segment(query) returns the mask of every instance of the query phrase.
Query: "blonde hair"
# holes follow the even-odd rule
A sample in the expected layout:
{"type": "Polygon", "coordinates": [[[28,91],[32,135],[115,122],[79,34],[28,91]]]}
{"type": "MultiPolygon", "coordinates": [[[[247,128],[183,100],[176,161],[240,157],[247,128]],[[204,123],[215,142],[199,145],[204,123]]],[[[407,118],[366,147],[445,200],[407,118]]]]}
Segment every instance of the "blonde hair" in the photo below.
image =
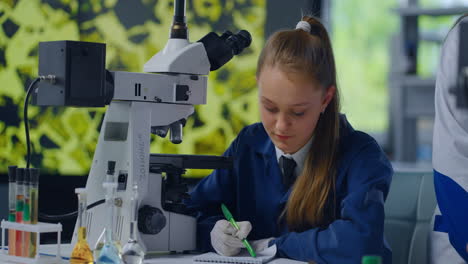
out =
{"type": "Polygon", "coordinates": [[[312,144],[308,152],[303,171],[294,184],[288,201],[281,217],[286,217],[287,225],[291,231],[302,231],[311,227],[325,227],[335,219],[335,195],[336,161],[339,133],[339,96],[336,78],[336,71],[334,57],[328,33],[319,20],[305,15],[302,19],[310,24],[310,32],[300,29],[279,31],[272,35],[268,40],[259,58],[257,68],[257,77],[259,77],[265,66],[277,67],[287,74],[292,73],[301,75],[318,84],[324,91],[333,86],[337,88],[335,94],[317,123],[312,144]]]}

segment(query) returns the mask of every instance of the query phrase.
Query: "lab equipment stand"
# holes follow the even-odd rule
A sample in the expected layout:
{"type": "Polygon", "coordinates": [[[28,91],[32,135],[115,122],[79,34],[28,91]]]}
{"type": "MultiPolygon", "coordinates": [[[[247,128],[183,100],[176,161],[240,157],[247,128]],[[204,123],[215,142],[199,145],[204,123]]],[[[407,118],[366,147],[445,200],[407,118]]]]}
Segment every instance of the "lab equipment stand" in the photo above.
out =
{"type": "Polygon", "coordinates": [[[6,221],[2,219],[1,223],[2,235],[1,239],[0,262],[4,264],[4,261],[13,263],[36,264],[59,264],[66,263],[62,260],[60,251],[61,239],[62,226],[59,222],[59,224],[42,223],[40,222],[36,224],[25,224],[6,221]],[[5,248],[5,229],[12,229],[16,230],[29,232],[33,232],[37,233],[37,239],[36,243],[37,247],[35,258],[23,257],[9,255],[5,248]],[[50,233],[53,232],[57,232],[57,251],[55,256],[43,256],[39,255],[40,241],[40,233],[50,233]]]}
{"type": "MultiPolygon", "coordinates": [[[[419,150],[418,142],[423,141],[421,135],[425,136],[432,144],[432,129],[428,130],[428,125],[422,127],[426,127],[426,133],[422,134],[422,129],[418,129],[418,121],[426,119],[432,123],[435,113],[434,101],[436,77],[422,77],[418,72],[418,58],[422,54],[418,51],[422,43],[429,43],[442,44],[449,29],[444,32],[432,31],[421,28],[419,18],[424,17],[429,18],[458,16],[468,12],[468,6],[464,5],[448,7],[432,8],[421,7],[420,0],[401,0],[399,8],[395,9],[400,18],[400,32],[394,36],[390,50],[391,66],[389,76],[390,116],[390,147],[393,153],[393,160],[400,162],[415,162],[422,158],[419,150]]],[[[423,153],[431,152],[423,149],[423,153]]]]}

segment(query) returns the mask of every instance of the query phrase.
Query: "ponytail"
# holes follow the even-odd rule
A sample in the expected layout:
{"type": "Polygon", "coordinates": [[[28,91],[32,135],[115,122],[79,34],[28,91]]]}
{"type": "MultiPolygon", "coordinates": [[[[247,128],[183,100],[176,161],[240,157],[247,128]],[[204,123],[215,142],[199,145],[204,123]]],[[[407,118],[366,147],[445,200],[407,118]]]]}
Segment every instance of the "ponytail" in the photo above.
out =
{"type": "Polygon", "coordinates": [[[329,36],[324,26],[316,18],[305,16],[299,24],[297,29],[277,32],[269,38],[259,58],[257,70],[257,78],[265,66],[278,67],[286,73],[298,73],[319,84],[320,89],[326,90],[334,86],[336,91],[334,96],[321,116],[314,131],[314,138],[306,158],[303,171],[296,180],[285,208],[281,217],[286,217],[287,225],[291,231],[302,231],[311,227],[324,227],[333,221],[335,217],[335,192],[336,164],[339,133],[339,96],[336,78],[336,71],[334,57],[329,36]],[[309,23],[309,28],[303,22],[309,23]]]}

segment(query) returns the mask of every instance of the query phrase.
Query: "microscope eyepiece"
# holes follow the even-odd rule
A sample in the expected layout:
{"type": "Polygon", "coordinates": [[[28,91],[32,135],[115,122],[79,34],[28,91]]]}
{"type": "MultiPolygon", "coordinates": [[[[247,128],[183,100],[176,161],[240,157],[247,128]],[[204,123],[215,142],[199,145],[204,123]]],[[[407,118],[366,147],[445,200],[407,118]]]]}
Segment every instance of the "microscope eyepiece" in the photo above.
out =
{"type": "Polygon", "coordinates": [[[245,30],[240,30],[237,34],[233,34],[226,39],[226,43],[231,47],[234,55],[236,55],[242,52],[246,47],[250,46],[252,40],[251,36],[249,32],[245,30]]]}
{"type": "Polygon", "coordinates": [[[210,70],[211,71],[217,70],[219,68],[229,61],[234,55],[238,55],[246,48],[250,45],[252,40],[251,36],[249,32],[245,30],[240,30],[236,35],[229,31],[226,31],[220,36],[213,32],[209,33],[201,39],[200,38],[199,42],[203,43],[208,56],[209,61],[211,65],[210,70]]]}

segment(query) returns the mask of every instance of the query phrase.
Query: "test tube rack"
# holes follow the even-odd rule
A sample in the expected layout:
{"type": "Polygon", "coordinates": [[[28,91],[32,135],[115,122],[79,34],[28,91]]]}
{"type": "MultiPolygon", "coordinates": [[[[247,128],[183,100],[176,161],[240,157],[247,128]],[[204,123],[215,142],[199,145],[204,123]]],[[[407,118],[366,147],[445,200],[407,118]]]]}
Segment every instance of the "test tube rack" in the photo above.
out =
{"type": "Polygon", "coordinates": [[[2,234],[1,237],[1,242],[0,259],[2,264],[4,261],[13,263],[30,264],[60,264],[65,263],[62,259],[60,251],[62,226],[59,222],[58,224],[44,223],[40,222],[36,224],[25,224],[13,222],[2,220],[1,223],[2,234]],[[36,255],[34,258],[14,256],[8,254],[5,247],[5,230],[9,230],[7,229],[11,229],[20,231],[33,232],[37,233],[37,240],[36,244],[37,246],[36,255]],[[45,256],[39,254],[40,244],[40,233],[52,233],[57,231],[57,250],[55,256],[45,256]]]}

